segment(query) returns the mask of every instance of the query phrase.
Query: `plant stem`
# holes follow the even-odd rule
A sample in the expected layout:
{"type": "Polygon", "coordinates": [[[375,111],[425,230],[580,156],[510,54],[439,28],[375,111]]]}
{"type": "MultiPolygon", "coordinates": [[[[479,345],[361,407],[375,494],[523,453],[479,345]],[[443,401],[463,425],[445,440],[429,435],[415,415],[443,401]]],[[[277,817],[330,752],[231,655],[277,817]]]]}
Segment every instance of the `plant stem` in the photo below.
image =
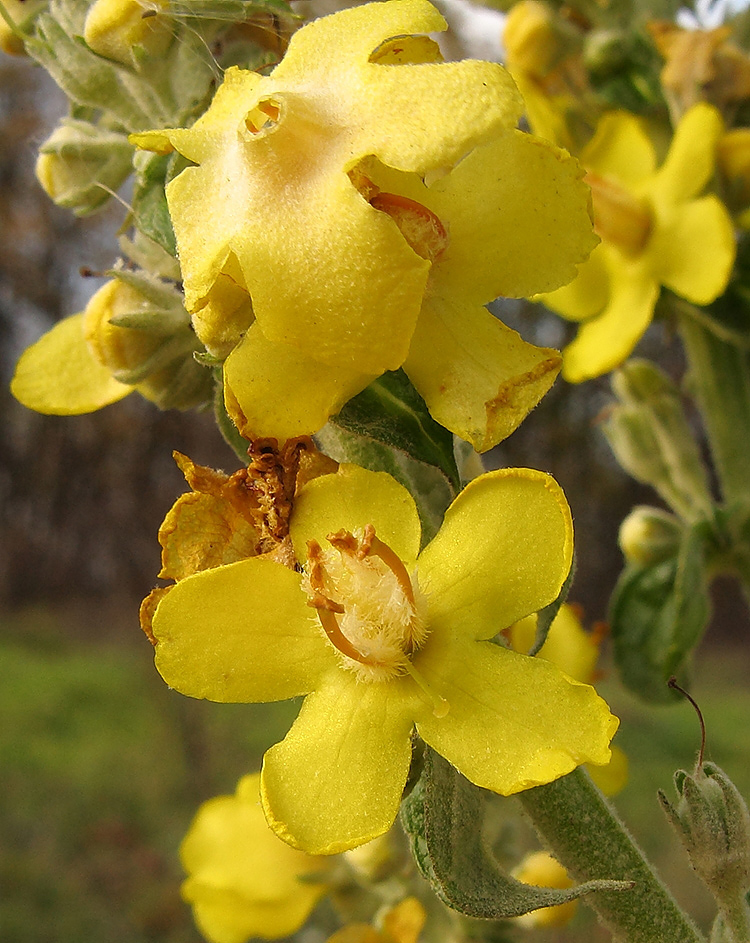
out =
{"type": "Polygon", "coordinates": [[[657,876],[612,807],[584,771],[580,769],[547,785],[537,787],[518,794],[521,803],[544,842],[576,880],[609,879],[634,882],[633,891],[599,892],[587,896],[586,903],[596,911],[600,920],[620,943],[706,943],[692,921],[681,909],[657,876]]]}
{"type": "Polygon", "coordinates": [[[689,380],[703,418],[723,496],[726,503],[747,502],[750,497],[750,454],[746,445],[750,439],[750,362],[746,351],[719,338],[691,315],[692,307],[683,301],[674,305],[679,315],[679,326],[690,366],[689,380]]]}
{"type": "Polygon", "coordinates": [[[721,912],[723,917],[725,929],[735,943],[746,943],[750,938],[750,910],[746,901],[744,893],[739,893],[729,906],[727,901],[721,901],[721,912]]]}

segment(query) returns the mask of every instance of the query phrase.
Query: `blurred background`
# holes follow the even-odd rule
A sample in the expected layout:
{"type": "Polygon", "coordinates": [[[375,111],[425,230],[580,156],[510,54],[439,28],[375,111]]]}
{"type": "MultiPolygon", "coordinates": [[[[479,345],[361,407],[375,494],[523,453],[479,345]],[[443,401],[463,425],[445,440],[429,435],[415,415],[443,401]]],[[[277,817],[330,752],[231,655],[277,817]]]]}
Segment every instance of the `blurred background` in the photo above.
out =
{"type": "MultiPolygon", "coordinates": [[[[158,525],[185,484],[170,455],[177,448],[199,463],[234,471],[238,461],[217,432],[211,415],[163,413],[135,395],[88,417],[46,417],[27,411],[11,398],[7,387],[18,355],[61,317],[79,310],[103,280],[92,274],[110,267],[123,208],[114,203],[101,215],[81,222],[53,205],[33,178],[36,150],[66,106],[48,75],[27,60],[0,58],[0,715],[0,939],[5,943],[76,943],[85,940],[127,943],[200,941],[188,909],[180,902],[177,847],[200,800],[233,790],[239,776],[258,768],[263,750],[285,733],[297,705],[253,706],[197,703],[168,690],[153,669],[151,646],[138,629],[138,603],[152,589],[159,566],[158,525]]],[[[658,500],[619,470],[596,423],[611,400],[607,378],[574,388],[559,382],[527,422],[487,458],[487,466],[526,465],[552,472],[567,492],[576,523],[578,571],[570,598],[583,606],[587,624],[606,618],[608,599],[622,565],[616,537],[619,523],[633,505],[658,500]]],[[[691,766],[699,740],[698,723],[688,705],[657,709],[640,706],[610,675],[601,687],[624,723],[618,741],[631,757],[631,780],[616,804],[684,902],[705,925],[711,918],[711,904],[682,858],[654,797],[658,786],[670,792],[673,769],[691,766]]],[[[748,613],[734,585],[725,580],[714,587],[715,618],[700,654],[701,669],[694,693],[705,712],[709,736],[708,756],[727,770],[747,796],[750,792],[748,613]]],[[[503,306],[503,317],[529,340],[549,346],[563,346],[569,334],[561,320],[516,303],[503,306]]],[[[639,350],[679,377],[682,367],[678,343],[655,326],[639,350]]],[[[490,19],[481,24],[484,56],[500,55],[490,19]]],[[[573,932],[558,929],[528,939],[571,940],[573,932]]],[[[589,940],[605,940],[591,924],[589,940]]],[[[461,48],[461,30],[452,39],[461,48]]]]}

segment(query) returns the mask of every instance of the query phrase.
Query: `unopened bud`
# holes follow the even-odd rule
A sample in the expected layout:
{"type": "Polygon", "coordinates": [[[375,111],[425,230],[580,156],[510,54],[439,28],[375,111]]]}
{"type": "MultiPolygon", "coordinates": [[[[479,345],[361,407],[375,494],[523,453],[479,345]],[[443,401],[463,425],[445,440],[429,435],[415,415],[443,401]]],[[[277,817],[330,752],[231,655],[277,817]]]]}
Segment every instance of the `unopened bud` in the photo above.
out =
{"type": "Polygon", "coordinates": [[[92,50],[103,57],[130,66],[135,66],[142,58],[157,56],[166,50],[172,39],[172,28],[159,14],[166,5],[166,0],[152,0],[149,6],[137,0],[95,0],[86,17],[84,28],[84,39],[92,50]]]}
{"type": "Polygon", "coordinates": [[[89,302],[84,312],[84,335],[94,355],[119,382],[134,386],[145,397],[163,408],[190,408],[210,398],[211,385],[210,372],[195,361],[193,354],[199,346],[184,314],[183,325],[175,327],[175,311],[155,309],[152,301],[130,285],[116,278],[102,286],[89,302]]]}
{"type": "Polygon", "coordinates": [[[587,69],[593,76],[602,78],[622,70],[627,63],[630,56],[631,41],[628,33],[618,30],[593,30],[586,37],[584,48],[584,61],[587,69]]]}
{"type": "Polygon", "coordinates": [[[2,11],[0,11],[0,50],[9,55],[21,56],[26,54],[22,32],[25,24],[29,23],[37,12],[46,5],[44,0],[2,0],[2,11]]]}
{"type": "Polygon", "coordinates": [[[650,566],[672,557],[678,552],[683,530],[681,522],[674,515],[660,509],[647,506],[636,506],[622,523],[619,532],[619,545],[627,561],[642,566],[650,566]]]}
{"type": "Polygon", "coordinates": [[[602,428],[618,460],[625,470],[639,481],[652,485],[672,508],[685,520],[693,521],[712,514],[712,504],[706,471],[688,421],[684,413],[679,392],[670,379],[654,365],[646,361],[634,359],[625,364],[613,375],[612,386],[620,402],[612,410],[602,428]]]}
{"type": "Polygon", "coordinates": [[[559,31],[556,27],[554,9],[542,0],[522,0],[513,6],[507,17],[503,34],[503,44],[505,48],[508,68],[515,69],[533,76],[543,77],[549,73],[559,60],[562,52],[559,31]]]}
{"type": "Polygon", "coordinates": [[[734,900],[750,889],[750,814],[743,798],[728,776],[714,763],[699,764],[693,775],[679,769],[675,775],[675,786],[680,798],[675,807],[670,804],[663,792],[658,793],[663,808],[685,847],[693,867],[719,902],[734,900]]]}
{"type": "Polygon", "coordinates": [[[36,176],[44,190],[56,204],[70,209],[78,216],[88,215],[101,207],[129,176],[133,169],[132,159],[133,149],[126,136],[74,119],[65,119],[41,147],[36,166],[36,176]]]}

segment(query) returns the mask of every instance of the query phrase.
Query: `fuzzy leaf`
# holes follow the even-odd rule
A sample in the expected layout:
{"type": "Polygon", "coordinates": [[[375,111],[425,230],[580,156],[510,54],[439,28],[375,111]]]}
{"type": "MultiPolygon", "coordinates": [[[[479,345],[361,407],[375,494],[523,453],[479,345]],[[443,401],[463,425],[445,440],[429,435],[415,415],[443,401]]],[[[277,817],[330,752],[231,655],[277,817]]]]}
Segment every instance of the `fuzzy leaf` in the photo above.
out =
{"type": "Polygon", "coordinates": [[[618,882],[596,881],[563,890],[537,887],[522,883],[504,873],[484,842],[482,828],[487,792],[473,785],[440,756],[427,747],[424,759],[424,771],[420,781],[402,805],[402,823],[409,837],[417,864],[439,898],[450,907],[468,916],[487,919],[497,919],[518,916],[539,908],[564,903],[596,890],[613,890],[622,885],[618,882]]]}
{"type": "Polygon", "coordinates": [[[350,400],[332,422],[345,431],[373,441],[404,453],[412,459],[438,468],[448,480],[455,493],[460,489],[460,478],[453,450],[453,436],[430,416],[423,399],[416,391],[403,372],[400,370],[386,373],[369,385],[362,393],[350,400]]]}

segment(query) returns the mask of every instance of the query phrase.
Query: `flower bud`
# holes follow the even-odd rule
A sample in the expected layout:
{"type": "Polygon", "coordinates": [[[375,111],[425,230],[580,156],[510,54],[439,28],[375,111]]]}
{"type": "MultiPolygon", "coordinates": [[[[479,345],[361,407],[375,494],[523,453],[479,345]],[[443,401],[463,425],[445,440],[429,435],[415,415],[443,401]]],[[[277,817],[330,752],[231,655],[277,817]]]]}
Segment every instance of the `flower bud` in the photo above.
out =
{"type": "Polygon", "coordinates": [[[42,0],[27,0],[23,2],[19,0],[3,0],[2,6],[5,15],[0,14],[0,50],[9,55],[22,56],[26,54],[23,38],[20,33],[12,28],[11,23],[21,29],[45,4],[42,0]]]}
{"type": "Polygon", "coordinates": [[[733,902],[750,888],[750,814],[743,798],[728,776],[716,764],[706,763],[698,766],[693,775],[679,769],[675,775],[675,786],[680,798],[675,807],[670,804],[663,792],[658,793],[663,808],[685,847],[693,867],[719,902],[733,902]]]}
{"type": "Polygon", "coordinates": [[[509,69],[516,70],[538,78],[543,78],[551,72],[563,57],[568,53],[570,44],[563,31],[562,24],[558,22],[553,8],[541,0],[522,0],[513,6],[507,17],[503,34],[503,43],[506,53],[506,62],[509,69]]]}
{"type": "Polygon", "coordinates": [[[679,548],[682,532],[682,525],[675,516],[663,510],[647,506],[637,506],[622,522],[619,533],[619,545],[627,561],[642,566],[650,566],[674,556],[679,548]]]}
{"type": "Polygon", "coordinates": [[[690,522],[712,514],[712,505],[706,471],[681,402],[679,391],[665,374],[647,361],[634,359],[624,364],[612,377],[612,387],[620,402],[611,411],[602,428],[621,466],[637,480],[652,485],[677,514],[690,522]]]}
{"type": "Polygon", "coordinates": [[[95,0],[86,17],[84,28],[84,39],[92,50],[105,58],[130,66],[136,65],[140,58],[157,56],[166,50],[172,40],[172,28],[158,14],[166,5],[166,0],[153,0],[149,7],[136,0],[95,0]]]}
{"type": "MultiPolygon", "coordinates": [[[[528,855],[514,871],[513,876],[523,883],[540,887],[566,889],[573,886],[574,882],[560,863],[545,851],[539,851],[528,855]]],[[[563,904],[537,909],[514,919],[520,924],[528,928],[562,926],[570,922],[576,913],[578,901],[573,900],[563,904]]]]}
{"type": "Polygon", "coordinates": [[[106,367],[119,382],[135,386],[142,395],[163,409],[174,408],[186,409],[206,401],[211,395],[211,373],[196,362],[192,354],[199,346],[184,314],[184,325],[175,327],[175,311],[155,308],[148,297],[116,277],[104,285],[90,300],[84,312],[84,335],[96,359],[106,367]]]}
{"type": "Polygon", "coordinates": [[[133,170],[132,158],[133,149],[125,136],[75,119],[65,119],[41,147],[35,170],[37,178],[44,190],[56,204],[70,209],[78,216],[84,216],[94,212],[109,200],[112,191],[116,191],[133,170]]]}

